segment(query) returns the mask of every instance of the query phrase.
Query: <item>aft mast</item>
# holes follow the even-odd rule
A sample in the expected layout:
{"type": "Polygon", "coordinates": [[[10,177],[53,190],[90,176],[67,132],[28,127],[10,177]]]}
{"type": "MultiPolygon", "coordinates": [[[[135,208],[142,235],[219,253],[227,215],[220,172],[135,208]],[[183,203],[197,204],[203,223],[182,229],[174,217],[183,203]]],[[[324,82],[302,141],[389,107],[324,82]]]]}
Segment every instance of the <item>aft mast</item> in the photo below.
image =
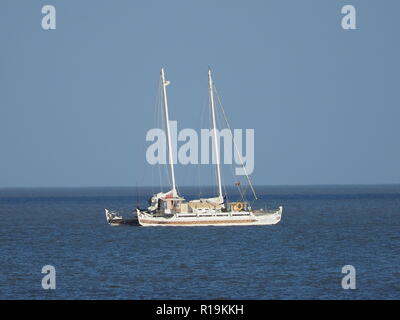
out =
{"type": "Polygon", "coordinates": [[[216,121],[215,113],[214,94],[214,87],[211,73],[211,69],[209,68],[208,72],[209,92],[210,103],[211,107],[213,131],[213,141],[214,151],[216,163],[217,172],[218,192],[218,196],[221,204],[223,202],[222,187],[222,183],[220,165],[220,160],[219,147],[217,134],[216,121]]]}
{"type": "Polygon", "coordinates": [[[170,83],[171,82],[165,80],[164,68],[161,68],[161,79],[163,95],[164,109],[165,118],[167,135],[168,151],[170,167],[171,174],[172,188],[172,193],[174,197],[177,196],[175,177],[174,169],[173,156],[172,154],[171,137],[169,119],[168,105],[167,100],[167,95],[166,88],[170,83]]]}

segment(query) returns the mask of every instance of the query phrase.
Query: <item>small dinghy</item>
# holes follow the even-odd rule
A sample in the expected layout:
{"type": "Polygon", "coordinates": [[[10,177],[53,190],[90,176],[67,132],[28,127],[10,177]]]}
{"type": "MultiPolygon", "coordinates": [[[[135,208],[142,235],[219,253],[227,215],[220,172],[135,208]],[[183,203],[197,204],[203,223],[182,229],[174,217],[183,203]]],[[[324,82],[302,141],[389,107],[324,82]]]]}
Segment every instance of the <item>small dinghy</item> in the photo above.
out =
{"type": "Polygon", "coordinates": [[[110,211],[107,209],[105,209],[105,213],[107,222],[108,224],[113,226],[118,225],[125,224],[125,222],[123,218],[115,212],[110,211]]]}
{"type": "Polygon", "coordinates": [[[107,209],[105,209],[105,212],[107,223],[112,226],[123,225],[139,225],[137,217],[134,212],[134,218],[130,219],[124,219],[121,215],[114,211],[111,211],[107,209]]]}

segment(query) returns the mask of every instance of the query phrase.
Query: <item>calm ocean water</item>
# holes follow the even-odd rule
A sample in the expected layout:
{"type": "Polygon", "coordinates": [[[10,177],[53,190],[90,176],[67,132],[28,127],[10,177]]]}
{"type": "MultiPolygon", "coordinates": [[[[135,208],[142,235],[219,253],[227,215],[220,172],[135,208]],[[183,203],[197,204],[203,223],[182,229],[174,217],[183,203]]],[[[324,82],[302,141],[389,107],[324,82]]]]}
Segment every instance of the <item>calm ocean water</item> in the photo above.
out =
{"type": "MultiPolygon", "coordinates": [[[[139,196],[140,205],[144,205],[152,190],[131,188],[17,189],[0,189],[0,212],[2,220],[0,226],[0,299],[394,299],[400,299],[400,185],[386,186],[321,186],[299,187],[257,187],[262,200],[257,203],[259,207],[284,205],[283,220],[276,226],[146,228],[134,226],[109,227],[105,221],[104,208],[118,209],[129,218],[139,196]],[[341,288],[342,267],[349,264],[356,268],[357,290],[345,290],[341,288]],[[56,290],[41,289],[42,266],[52,264],[56,269],[56,290]]],[[[182,188],[180,192],[189,198],[198,196],[197,188],[182,188]]]]}

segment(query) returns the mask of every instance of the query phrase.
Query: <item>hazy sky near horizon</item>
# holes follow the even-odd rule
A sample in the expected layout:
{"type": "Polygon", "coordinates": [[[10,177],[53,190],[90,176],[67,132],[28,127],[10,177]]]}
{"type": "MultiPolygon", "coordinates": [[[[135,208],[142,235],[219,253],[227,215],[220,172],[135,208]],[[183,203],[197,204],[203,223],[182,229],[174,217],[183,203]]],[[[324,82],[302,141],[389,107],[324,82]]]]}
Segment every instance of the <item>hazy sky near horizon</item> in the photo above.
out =
{"type": "MultiPolygon", "coordinates": [[[[154,109],[160,67],[164,65],[171,84],[168,88],[171,119],[178,120],[179,128],[199,128],[202,109],[207,98],[207,67],[212,66],[216,83],[233,128],[255,128],[255,168],[252,177],[255,184],[279,185],[304,184],[365,184],[400,183],[400,87],[399,1],[358,0],[344,1],[340,0],[176,1],[102,1],[52,0],[40,1],[2,0],[0,8],[0,187],[67,186],[131,186],[152,184],[155,174],[145,162],[146,132],[155,125],[154,109]],[[341,26],[341,7],[347,4],[354,5],[357,11],[357,30],[343,30],[341,26]],[[41,26],[41,7],[47,4],[55,5],[57,24],[56,30],[44,31],[41,26]]],[[[195,166],[178,165],[176,171],[178,185],[196,185],[198,172],[195,166]]],[[[212,184],[214,176],[203,174],[201,183],[212,184]]]]}

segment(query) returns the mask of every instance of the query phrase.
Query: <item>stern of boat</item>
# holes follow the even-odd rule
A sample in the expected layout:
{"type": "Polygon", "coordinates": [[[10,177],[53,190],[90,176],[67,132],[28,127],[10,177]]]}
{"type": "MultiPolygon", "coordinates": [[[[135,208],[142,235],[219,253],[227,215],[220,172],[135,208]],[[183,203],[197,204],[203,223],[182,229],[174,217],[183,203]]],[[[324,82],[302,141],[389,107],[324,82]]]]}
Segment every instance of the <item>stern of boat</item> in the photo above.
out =
{"type": "Polygon", "coordinates": [[[253,212],[253,213],[257,220],[256,224],[263,225],[269,225],[276,224],[280,221],[282,216],[283,208],[284,207],[280,206],[277,209],[273,210],[261,211],[257,211],[253,212]]]}

